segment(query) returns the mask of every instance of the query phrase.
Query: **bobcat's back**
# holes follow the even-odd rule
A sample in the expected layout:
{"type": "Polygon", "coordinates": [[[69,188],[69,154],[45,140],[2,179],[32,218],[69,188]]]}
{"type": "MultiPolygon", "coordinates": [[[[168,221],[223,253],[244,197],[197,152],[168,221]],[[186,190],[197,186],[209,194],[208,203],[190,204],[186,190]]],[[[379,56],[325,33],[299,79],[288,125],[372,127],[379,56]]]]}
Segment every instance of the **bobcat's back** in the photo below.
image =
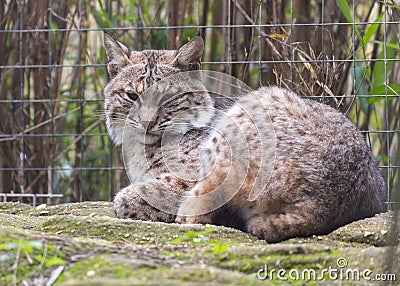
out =
{"type": "Polygon", "coordinates": [[[202,204],[194,205],[189,198],[181,206],[179,214],[195,213],[195,216],[187,217],[184,221],[194,223],[212,223],[230,225],[247,231],[270,242],[278,241],[292,237],[327,233],[349,222],[370,216],[383,211],[384,180],[362,135],[346,117],[336,110],[326,105],[301,98],[287,90],[276,87],[263,87],[240,100],[228,111],[228,115],[235,123],[226,128],[225,120],[218,122],[215,129],[221,131],[211,134],[207,145],[212,151],[203,161],[206,170],[212,170],[211,164],[216,166],[211,174],[192,189],[191,194],[204,197],[218,186],[222,186],[218,192],[230,192],[234,187],[238,192],[227,204],[213,212],[206,214],[203,210],[210,209],[215,201],[204,199],[202,204]],[[231,158],[237,162],[244,162],[244,168],[228,164],[230,151],[236,149],[234,156],[244,158],[231,158]],[[231,146],[240,141],[240,137],[246,138],[247,144],[239,144],[232,147],[224,140],[229,137],[231,146]],[[261,185],[256,182],[262,171],[269,168],[272,170],[262,174],[265,178],[261,185]],[[258,195],[252,200],[255,191],[258,195]],[[245,158],[246,152],[250,158],[245,158]]]}
{"type": "MultiPolygon", "coordinates": [[[[338,111],[324,104],[300,98],[292,92],[275,87],[263,88],[253,93],[263,101],[273,124],[276,137],[276,156],[274,170],[271,180],[271,185],[267,186],[266,193],[274,191],[284,193],[283,197],[294,199],[299,191],[303,197],[311,196],[322,201],[332,210],[331,228],[339,225],[383,211],[383,205],[382,200],[385,188],[383,177],[379,172],[374,158],[364,138],[351,121],[338,111]]],[[[317,209],[314,215],[318,215],[317,209]]]]}

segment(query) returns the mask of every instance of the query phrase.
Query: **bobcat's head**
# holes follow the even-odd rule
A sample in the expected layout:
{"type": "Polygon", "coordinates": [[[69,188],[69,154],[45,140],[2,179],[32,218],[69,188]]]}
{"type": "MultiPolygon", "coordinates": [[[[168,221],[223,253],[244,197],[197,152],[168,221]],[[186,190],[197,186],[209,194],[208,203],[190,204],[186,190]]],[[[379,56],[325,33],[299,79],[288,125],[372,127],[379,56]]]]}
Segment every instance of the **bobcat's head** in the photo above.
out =
{"type": "Polygon", "coordinates": [[[177,50],[154,50],[130,51],[127,47],[111,38],[108,34],[104,34],[104,45],[108,59],[107,69],[111,79],[104,88],[106,122],[108,131],[115,144],[121,144],[126,119],[131,128],[136,131],[138,139],[146,144],[153,144],[159,141],[167,128],[182,134],[197,125],[203,125],[209,123],[211,116],[210,111],[213,105],[213,101],[203,87],[197,92],[189,92],[194,88],[187,85],[196,85],[189,77],[183,76],[178,81],[172,76],[182,72],[200,69],[200,62],[204,47],[203,39],[197,36],[177,50]],[[175,79],[171,81],[162,81],[169,77],[175,79]],[[171,129],[171,122],[175,123],[171,129]],[[155,85],[156,81],[160,83],[155,85]]]}

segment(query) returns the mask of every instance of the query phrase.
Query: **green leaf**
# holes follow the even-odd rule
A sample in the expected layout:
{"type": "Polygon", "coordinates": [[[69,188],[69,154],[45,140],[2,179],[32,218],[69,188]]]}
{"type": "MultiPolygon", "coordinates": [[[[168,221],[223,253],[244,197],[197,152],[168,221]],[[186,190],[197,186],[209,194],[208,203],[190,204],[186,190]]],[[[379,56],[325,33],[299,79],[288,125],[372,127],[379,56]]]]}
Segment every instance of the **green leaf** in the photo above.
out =
{"type": "Polygon", "coordinates": [[[378,61],[376,62],[375,63],[372,75],[372,80],[370,94],[377,94],[377,89],[383,85],[385,85],[392,71],[393,67],[394,61],[386,61],[385,63],[385,55],[387,60],[388,59],[394,59],[395,57],[396,50],[388,45],[393,43],[396,40],[394,36],[391,42],[386,44],[386,55],[385,54],[383,49],[379,54],[377,58],[378,61]],[[386,63],[386,67],[385,69],[385,65],[386,63]]]}
{"type": "MultiPolygon", "coordinates": [[[[368,89],[367,84],[365,78],[366,78],[364,74],[365,73],[365,69],[363,65],[359,63],[356,63],[354,69],[353,66],[350,70],[352,76],[355,80],[355,84],[358,96],[359,95],[368,95],[368,89]]],[[[361,97],[359,98],[361,109],[365,115],[366,114],[367,114],[369,109],[369,105],[365,97],[361,97]]]]}
{"type": "MultiPolygon", "coordinates": [[[[387,42],[386,45],[386,47],[392,48],[396,50],[400,51],[400,45],[394,44],[396,43],[387,42]]],[[[376,40],[372,42],[378,44],[379,44],[383,46],[384,46],[384,41],[380,41],[376,40]]]]}
{"type": "MultiPolygon", "coordinates": [[[[339,8],[345,17],[348,22],[354,24],[355,22],[355,21],[352,15],[352,11],[351,11],[349,6],[346,0],[336,0],[336,3],[339,8]]],[[[358,34],[359,36],[360,32],[357,25],[354,25],[354,31],[357,36],[358,34]]]]}
{"type": "Polygon", "coordinates": [[[211,227],[201,231],[194,231],[190,230],[182,237],[175,238],[172,242],[172,243],[176,244],[182,242],[188,242],[186,241],[194,242],[194,239],[198,237],[200,237],[200,241],[196,242],[195,241],[195,246],[196,246],[207,241],[208,240],[208,236],[207,238],[206,235],[216,230],[214,229],[216,228],[211,227]]]}
{"type": "Polygon", "coordinates": [[[351,14],[350,8],[346,0],[336,0],[336,3],[339,8],[345,17],[346,19],[349,23],[353,23],[354,22],[353,18],[351,14]]]}
{"type": "MultiPolygon", "coordinates": [[[[362,39],[362,43],[365,48],[366,45],[374,34],[376,33],[379,28],[380,24],[372,24],[370,25],[369,25],[362,39]]],[[[375,22],[381,22],[383,18],[383,13],[374,21],[375,22]]]]}
{"type": "Polygon", "coordinates": [[[216,243],[212,248],[212,252],[215,254],[220,254],[225,252],[228,251],[229,246],[227,244],[221,243],[216,243]]]}
{"type": "Polygon", "coordinates": [[[371,93],[372,96],[367,98],[368,103],[375,103],[384,100],[389,99],[387,100],[392,100],[399,97],[400,91],[400,84],[396,83],[390,83],[392,84],[388,84],[387,89],[384,84],[374,89],[374,93],[371,93]],[[388,96],[385,95],[387,94],[388,96]]]}
{"type": "MultiPolygon", "coordinates": [[[[387,94],[389,95],[393,95],[398,97],[400,94],[400,83],[390,83],[388,86],[387,90],[387,94]]],[[[395,97],[390,97],[393,98],[395,97]]]]}
{"type": "Polygon", "coordinates": [[[398,5],[394,5],[396,4],[386,2],[381,0],[376,1],[383,4],[387,4],[385,5],[390,6],[397,9],[400,9],[400,6],[398,5]]]}
{"type": "Polygon", "coordinates": [[[53,258],[49,258],[45,260],[45,266],[48,267],[60,266],[65,264],[64,260],[58,257],[51,257],[53,258]]]}

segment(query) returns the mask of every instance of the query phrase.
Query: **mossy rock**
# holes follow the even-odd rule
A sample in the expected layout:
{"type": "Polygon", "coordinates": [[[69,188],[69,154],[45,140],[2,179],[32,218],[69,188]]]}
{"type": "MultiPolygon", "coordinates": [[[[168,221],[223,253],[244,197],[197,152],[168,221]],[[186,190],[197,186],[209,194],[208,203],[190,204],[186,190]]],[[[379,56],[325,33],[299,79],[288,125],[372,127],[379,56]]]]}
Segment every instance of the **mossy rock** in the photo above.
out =
{"type": "MultiPolygon", "coordinates": [[[[376,281],[369,281],[355,276],[355,269],[360,273],[365,270],[370,271],[370,278],[378,274],[395,274],[398,282],[400,278],[399,264],[399,217],[390,212],[349,224],[325,236],[292,239],[276,244],[269,244],[246,233],[231,228],[209,225],[181,225],[116,219],[110,202],[87,202],[53,206],[33,207],[17,203],[0,203],[0,285],[92,285],[283,285],[366,285],[376,285],[376,281]],[[328,273],[319,277],[327,268],[343,273],[350,270],[351,279],[338,279],[328,273]],[[285,271],[284,281],[277,276],[278,270],[285,271]],[[306,277],[295,277],[300,274],[306,277]]],[[[389,281],[388,285],[397,283],[389,281]]],[[[388,280],[394,276],[386,276],[388,280]]]]}

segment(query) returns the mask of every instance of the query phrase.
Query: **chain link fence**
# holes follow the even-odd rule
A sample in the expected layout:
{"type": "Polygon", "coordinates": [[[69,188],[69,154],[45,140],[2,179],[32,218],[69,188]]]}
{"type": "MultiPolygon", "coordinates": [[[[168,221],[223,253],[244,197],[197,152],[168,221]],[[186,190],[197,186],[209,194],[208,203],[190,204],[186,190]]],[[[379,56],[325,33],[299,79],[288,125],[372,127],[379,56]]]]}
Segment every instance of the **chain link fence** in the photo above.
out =
{"type": "Polygon", "coordinates": [[[253,88],[263,85],[278,85],[290,88],[303,96],[307,96],[331,105],[345,113],[363,133],[379,163],[380,168],[386,180],[389,209],[398,209],[400,200],[400,153],[399,148],[400,126],[400,66],[399,51],[400,3],[396,1],[372,1],[338,0],[334,1],[264,0],[185,0],[153,1],[131,0],[68,1],[64,0],[30,1],[26,0],[5,1],[0,6],[0,193],[11,194],[7,198],[33,203],[33,198],[51,203],[54,196],[63,202],[72,202],[88,200],[111,200],[116,191],[128,184],[119,150],[115,149],[108,138],[104,121],[102,88],[108,79],[105,68],[106,59],[102,44],[103,33],[107,32],[133,49],[176,49],[198,33],[205,39],[205,54],[203,58],[203,69],[224,72],[240,79],[253,88]]]}

